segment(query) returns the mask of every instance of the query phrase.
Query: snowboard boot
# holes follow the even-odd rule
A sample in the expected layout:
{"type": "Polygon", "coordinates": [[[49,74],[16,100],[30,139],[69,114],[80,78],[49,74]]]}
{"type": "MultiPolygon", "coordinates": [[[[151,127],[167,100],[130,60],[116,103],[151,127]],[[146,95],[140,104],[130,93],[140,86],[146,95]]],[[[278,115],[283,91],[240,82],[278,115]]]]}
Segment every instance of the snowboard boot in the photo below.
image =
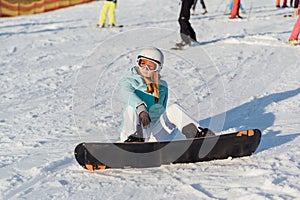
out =
{"type": "Polygon", "coordinates": [[[191,9],[190,13],[192,14],[190,15],[195,15],[195,9],[191,9]]]}
{"type": "Polygon", "coordinates": [[[133,134],[129,136],[128,136],[127,140],[123,141],[126,143],[127,142],[144,142],[144,138],[139,137],[135,132],[134,134],[133,134]]]}
{"type": "Polygon", "coordinates": [[[216,135],[210,130],[211,129],[198,127],[195,124],[191,123],[187,125],[182,128],[182,132],[186,137],[187,138],[198,138],[203,137],[212,136],[216,135]]]}
{"type": "Polygon", "coordinates": [[[200,137],[215,136],[215,133],[211,130],[207,128],[205,128],[197,127],[201,130],[200,134],[201,135],[197,137],[200,137]]]}
{"type": "Polygon", "coordinates": [[[97,24],[96,28],[104,28],[105,26],[105,24],[97,24]]]}
{"type": "Polygon", "coordinates": [[[141,126],[142,125],[137,125],[136,129],[137,131],[135,133],[128,136],[127,140],[123,141],[126,142],[143,142],[146,140],[143,137],[143,130],[141,126]]]}
{"type": "Polygon", "coordinates": [[[188,42],[188,43],[184,41],[180,41],[182,42],[176,43],[176,47],[183,48],[191,45],[191,42],[188,42]]]}
{"type": "Polygon", "coordinates": [[[239,19],[243,19],[243,17],[239,15],[238,14],[235,18],[233,17],[229,17],[229,19],[234,19],[238,18],[239,19]]]}

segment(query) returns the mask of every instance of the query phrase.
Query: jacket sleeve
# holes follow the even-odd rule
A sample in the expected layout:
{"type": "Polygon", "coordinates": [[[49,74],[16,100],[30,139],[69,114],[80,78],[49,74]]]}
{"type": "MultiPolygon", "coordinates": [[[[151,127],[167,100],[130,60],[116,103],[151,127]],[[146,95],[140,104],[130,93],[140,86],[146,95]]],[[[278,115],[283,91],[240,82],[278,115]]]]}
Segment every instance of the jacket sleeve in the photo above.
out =
{"type": "Polygon", "coordinates": [[[126,105],[125,108],[128,104],[129,105],[135,109],[140,105],[146,103],[144,102],[136,95],[135,90],[136,90],[133,86],[130,80],[126,77],[127,78],[122,79],[120,83],[121,93],[123,104],[126,105]]]}

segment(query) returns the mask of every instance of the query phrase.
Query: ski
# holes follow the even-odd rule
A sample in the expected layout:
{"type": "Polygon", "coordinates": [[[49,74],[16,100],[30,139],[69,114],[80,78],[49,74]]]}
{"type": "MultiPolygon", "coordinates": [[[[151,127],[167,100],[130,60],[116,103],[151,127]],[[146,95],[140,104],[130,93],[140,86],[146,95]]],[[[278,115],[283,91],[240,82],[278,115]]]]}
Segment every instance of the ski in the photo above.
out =
{"type": "Polygon", "coordinates": [[[149,142],[115,143],[81,143],[76,146],[74,153],[77,162],[85,169],[93,171],[96,170],[102,170],[108,168],[136,168],[157,167],[162,165],[166,165],[174,163],[192,163],[204,161],[208,161],[218,159],[226,159],[230,157],[234,158],[238,157],[249,156],[253,154],[259,145],[261,137],[261,131],[257,129],[253,129],[231,133],[207,137],[190,139],[169,141],[149,142]]]}

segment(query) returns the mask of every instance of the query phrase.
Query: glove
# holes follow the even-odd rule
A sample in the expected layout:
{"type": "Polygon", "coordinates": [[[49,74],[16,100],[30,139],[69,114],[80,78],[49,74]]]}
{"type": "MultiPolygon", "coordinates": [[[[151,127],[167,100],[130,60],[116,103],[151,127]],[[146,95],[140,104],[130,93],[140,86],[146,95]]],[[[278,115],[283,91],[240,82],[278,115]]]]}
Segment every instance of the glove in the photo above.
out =
{"type": "Polygon", "coordinates": [[[148,112],[144,111],[143,111],[139,114],[139,118],[141,125],[142,123],[143,128],[149,128],[150,126],[151,119],[150,118],[148,112]]]}

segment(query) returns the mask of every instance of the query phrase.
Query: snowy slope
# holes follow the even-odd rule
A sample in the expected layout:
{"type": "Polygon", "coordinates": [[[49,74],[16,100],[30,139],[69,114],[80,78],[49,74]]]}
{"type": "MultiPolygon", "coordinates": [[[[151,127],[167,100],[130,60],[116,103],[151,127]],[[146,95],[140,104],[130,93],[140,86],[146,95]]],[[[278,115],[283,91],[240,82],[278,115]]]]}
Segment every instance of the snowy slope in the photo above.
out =
{"type": "Polygon", "coordinates": [[[178,1],[166,0],[162,4],[160,0],[145,1],[120,0],[117,9],[117,23],[126,25],[123,29],[101,30],[95,28],[103,1],[100,1],[37,15],[0,19],[0,159],[0,199],[256,199],[298,199],[300,194],[300,87],[300,65],[299,60],[300,48],[290,46],[285,43],[296,20],[295,18],[283,18],[284,14],[292,13],[292,8],[282,9],[275,8],[274,3],[267,0],[254,1],[243,1],[246,10],[245,19],[230,21],[225,13],[227,2],[216,0],[207,1],[208,14],[202,17],[200,4],[197,5],[197,15],[192,17],[191,22],[197,33],[198,41],[202,44],[183,51],[171,51],[170,49],[179,39],[179,28],[177,20],[179,10],[178,1]],[[179,164],[146,169],[120,169],[97,172],[89,172],[78,166],[73,156],[74,146],[83,141],[117,141],[121,112],[118,82],[133,64],[139,47],[153,45],[162,49],[166,57],[166,63],[162,72],[164,79],[168,81],[170,89],[169,103],[178,102],[204,126],[209,126],[220,134],[232,130],[240,130],[250,128],[260,128],[263,132],[262,142],[254,155],[250,157],[189,164],[179,164]]]}

